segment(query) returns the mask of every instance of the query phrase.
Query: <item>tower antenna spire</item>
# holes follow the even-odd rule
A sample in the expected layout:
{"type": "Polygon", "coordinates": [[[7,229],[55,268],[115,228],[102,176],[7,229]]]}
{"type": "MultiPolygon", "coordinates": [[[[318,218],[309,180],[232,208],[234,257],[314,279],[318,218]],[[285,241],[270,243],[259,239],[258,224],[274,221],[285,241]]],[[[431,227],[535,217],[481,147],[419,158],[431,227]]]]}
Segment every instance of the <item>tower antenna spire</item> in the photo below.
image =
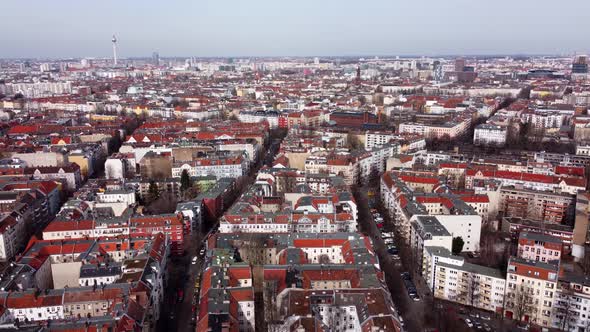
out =
{"type": "Polygon", "coordinates": [[[115,35],[113,35],[112,38],[113,56],[113,62],[114,66],[117,66],[117,39],[115,35]]]}

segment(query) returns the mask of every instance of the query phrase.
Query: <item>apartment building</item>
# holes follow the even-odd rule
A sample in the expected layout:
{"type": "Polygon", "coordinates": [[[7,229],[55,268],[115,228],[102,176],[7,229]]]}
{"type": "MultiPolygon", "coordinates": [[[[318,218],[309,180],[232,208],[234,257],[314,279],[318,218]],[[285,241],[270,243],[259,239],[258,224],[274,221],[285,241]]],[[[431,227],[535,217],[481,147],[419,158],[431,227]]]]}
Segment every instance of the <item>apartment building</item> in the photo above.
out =
{"type": "Polygon", "coordinates": [[[437,247],[444,248],[448,250],[452,250],[452,236],[440,222],[434,216],[418,216],[411,224],[410,245],[414,259],[415,265],[418,273],[421,274],[425,271],[423,270],[424,263],[425,251],[427,247],[437,247]]]}
{"type": "Polygon", "coordinates": [[[503,212],[505,217],[515,217],[560,224],[568,224],[573,220],[575,212],[575,197],[568,193],[561,193],[548,190],[543,191],[527,189],[517,186],[510,185],[501,187],[498,207],[500,212],[503,212]]]}
{"type": "Polygon", "coordinates": [[[559,270],[559,265],[516,257],[511,257],[508,263],[506,283],[505,316],[510,319],[519,320],[532,323],[544,327],[552,327],[553,305],[557,290],[559,270]]]}
{"type": "Polygon", "coordinates": [[[507,134],[507,128],[501,126],[489,124],[480,124],[475,128],[474,133],[473,141],[474,145],[488,146],[497,147],[501,147],[506,144],[507,134]]]}
{"type": "Polygon", "coordinates": [[[548,263],[555,263],[561,260],[563,249],[563,244],[561,239],[551,236],[537,233],[521,232],[518,241],[518,246],[517,253],[518,257],[528,260],[533,260],[548,263]]]}
{"type": "Polygon", "coordinates": [[[502,313],[504,305],[505,284],[506,280],[502,272],[499,270],[466,262],[464,258],[460,256],[453,256],[447,248],[433,246],[425,248],[424,261],[422,265],[426,281],[433,293],[434,297],[489,311],[496,313],[502,313]]]}

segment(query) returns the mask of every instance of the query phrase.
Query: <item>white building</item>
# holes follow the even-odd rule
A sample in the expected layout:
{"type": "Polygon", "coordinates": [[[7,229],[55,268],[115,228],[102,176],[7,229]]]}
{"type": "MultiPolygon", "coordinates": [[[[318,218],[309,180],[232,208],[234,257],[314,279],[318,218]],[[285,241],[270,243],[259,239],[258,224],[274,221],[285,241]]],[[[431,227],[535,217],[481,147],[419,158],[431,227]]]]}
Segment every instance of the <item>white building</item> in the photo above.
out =
{"type": "Polygon", "coordinates": [[[181,177],[183,171],[186,170],[191,177],[204,176],[213,175],[219,179],[224,177],[237,178],[245,174],[248,165],[247,160],[241,157],[236,157],[224,159],[201,159],[190,162],[174,164],[172,168],[172,177],[181,177]]]}
{"type": "Polygon", "coordinates": [[[118,154],[110,157],[106,160],[105,165],[105,175],[107,179],[122,179],[129,176],[135,175],[136,163],[135,159],[132,154],[118,154]]]}
{"type": "Polygon", "coordinates": [[[8,83],[0,86],[0,92],[1,92],[7,95],[15,94],[19,93],[23,94],[25,98],[35,98],[51,96],[58,95],[70,94],[72,92],[71,83],[69,82],[39,82],[37,83],[8,83]]]}
{"type": "Polygon", "coordinates": [[[560,276],[557,290],[554,299],[552,317],[552,327],[564,331],[576,332],[581,331],[587,331],[590,324],[590,278],[580,273],[576,274],[566,273],[562,276],[560,276]]]}
{"type": "Polygon", "coordinates": [[[474,133],[473,143],[476,145],[491,146],[495,146],[500,147],[506,144],[507,135],[507,131],[506,127],[488,124],[480,124],[475,128],[474,133]]]}
{"type": "Polygon", "coordinates": [[[461,237],[464,242],[463,252],[474,252],[479,250],[479,246],[481,233],[482,217],[478,215],[436,215],[437,220],[446,228],[453,238],[457,237],[461,237]]]}
{"type": "Polygon", "coordinates": [[[450,252],[446,249],[441,247],[427,247],[424,263],[425,277],[427,282],[435,297],[473,307],[498,313],[502,313],[504,307],[505,285],[505,280],[501,271],[486,267],[465,262],[463,257],[457,256],[452,256],[450,252]]]}
{"type": "Polygon", "coordinates": [[[266,111],[260,110],[258,111],[240,111],[237,117],[240,122],[249,123],[259,123],[267,120],[270,129],[274,129],[278,127],[279,121],[279,112],[274,110],[266,111]]]}
{"type": "Polygon", "coordinates": [[[372,149],[374,147],[379,147],[384,145],[397,136],[394,133],[386,132],[365,131],[365,149],[368,150],[372,149]]]}
{"type": "Polygon", "coordinates": [[[415,267],[421,275],[424,272],[423,265],[426,247],[434,246],[444,248],[450,251],[452,250],[452,237],[448,231],[439,223],[436,217],[428,216],[420,216],[413,221],[412,221],[410,229],[410,245],[416,262],[415,267]]]}
{"type": "Polygon", "coordinates": [[[590,156],[590,144],[586,144],[578,144],[576,147],[576,155],[579,155],[590,156]]]}
{"type": "Polygon", "coordinates": [[[135,197],[135,192],[132,190],[111,190],[103,192],[97,192],[97,201],[101,203],[124,203],[128,205],[132,205],[136,202],[135,197]]]}
{"type": "Polygon", "coordinates": [[[507,271],[506,283],[505,316],[511,319],[520,320],[545,327],[551,327],[552,323],[553,305],[558,283],[559,266],[555,264],[551,264],[514,257],[509,260],[507,271]]]}
{"type": "Polygon", "coordinates": [[[0,222],[0,261],[6,261],[11,259],[17,255],[20,251],[22,246],[27,239],[24,238],[26,234],[25,223],[23,222],[21,217],[15,217],[7,214],[0,222]]]}

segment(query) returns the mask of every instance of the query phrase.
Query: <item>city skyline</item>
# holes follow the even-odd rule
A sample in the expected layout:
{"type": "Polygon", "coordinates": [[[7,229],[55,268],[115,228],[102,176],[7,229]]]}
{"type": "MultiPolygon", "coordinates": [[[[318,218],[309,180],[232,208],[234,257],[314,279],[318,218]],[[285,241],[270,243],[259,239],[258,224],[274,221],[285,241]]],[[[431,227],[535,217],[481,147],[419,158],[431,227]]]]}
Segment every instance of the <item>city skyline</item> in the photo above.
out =
{"type": "Polygon", "coordinates": [[[0,42],[11,46],[0,49],[0,58],[22,58],[109,57],[111,53],[110,39],[113,34],[117,35],[120,58],[148,56],[157,50],[162,57],[177,56],[218,57],[283,56],[442,55],[486,55],[491,54],[562,55],[589,52],[583,43],[584,33],[590,25],[584,22],[583,14],[590,9],[590,3],[582,1],[569,1],[568,6],[575,9],[555,15],[549,2],[524,0],[514,3],[504,0],[484,4],[463,0],[441,3],[429,0],[420,4],[371,1],[361,4],[351,1],[326,1],[319,4],[306,0],[291,4],[279,4],[266,0],[247,3],[217,3],[210,1],[199,3],[169,2],[164,6],[151,1],[131,1],[123,3],[107,1],[91,5],[69,1],[51,2],[33,1],[25,11],[20,3],[11,0],[4,4],[4,12],[11,13],[0,24],[4,31],[12,31],[0,37],[0,42]]]}

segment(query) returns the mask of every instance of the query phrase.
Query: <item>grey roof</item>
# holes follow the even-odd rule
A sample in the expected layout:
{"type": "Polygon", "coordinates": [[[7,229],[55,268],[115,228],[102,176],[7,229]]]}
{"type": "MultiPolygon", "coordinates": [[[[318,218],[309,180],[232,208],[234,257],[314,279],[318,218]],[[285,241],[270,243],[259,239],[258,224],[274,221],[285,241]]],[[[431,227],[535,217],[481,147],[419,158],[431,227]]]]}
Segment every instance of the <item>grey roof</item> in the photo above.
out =
{"type": "Polygon", "coordinates": [[[436,266],[440,266],[459,270],[476,274],[484,275],[495,278],[501,279],[505,279],[505,277],[501,270],[488,267],[465,262],[464,261],[463,265],[458,265],[450,264],[442,262],[438,262],[436,266]]]}
{"type": "Polygon", "coordinates": [[[107,266],[105,265],[101,266],[90,264],[82,265],[80,269],[80,278],[91,278],[96,277],[115,276],[119,276],[121,273],[121,263],[112,263],[107,266]]]}
{"type": "Polygon", "coordinates": [[[553,243],[561,244],[562,240],[556,237],[539,233],[527,232],[521,232],[519,238],[524,239],[536,241],[546,242],[553,243]]]}
{"type": "Polygon", "coordinates": [[[416,223],[411,226],[417,229],[422,234],[430,233],[433,236],[451,236],[451,235],[444,226],[440,223],[436,217],[432,216],[418,216],[416,219],[416,223]]]}

